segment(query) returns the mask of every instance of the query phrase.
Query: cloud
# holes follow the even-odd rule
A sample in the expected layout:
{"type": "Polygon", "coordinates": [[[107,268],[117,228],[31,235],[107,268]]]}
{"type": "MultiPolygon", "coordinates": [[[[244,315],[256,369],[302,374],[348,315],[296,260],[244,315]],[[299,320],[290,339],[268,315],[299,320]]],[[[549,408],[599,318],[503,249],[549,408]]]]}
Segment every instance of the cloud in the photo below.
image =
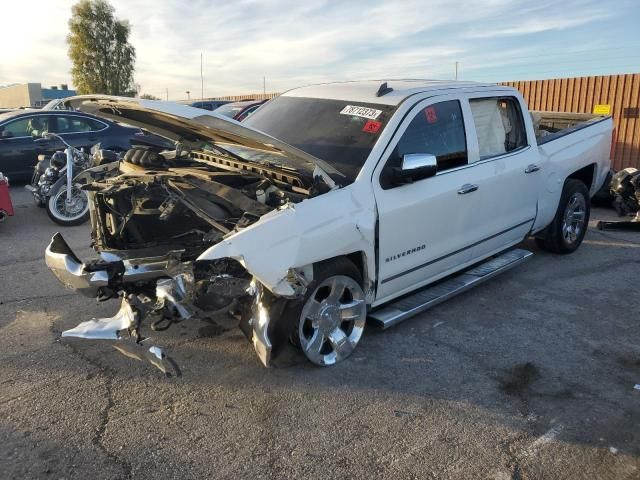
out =
{"type": "Polygon", "coordinates": [[[496,22],[490,26],[486,26],[481,23],[472,29],[468,30],[465,35],[470,38],[489,38],[507,36],[521,36],[544,32],[565,30],[580,26],[602,21],[614,16],[614,9],[589,5],[583,0],[569,0],[564,3],[563,7],[564,15],[560,14],[558,9],[552,9],[550,5],[538,2],[533,7],[529,6],[517,10],[508,17],[509,21],[496,22]]]}
{"type": "MultiPolygon", "coordinates": [[[[452,78],[456,60],[462,63],[463,72],[488,72],[516,61],[518,56],[535,54],[536,49],[558,50],[556,33],[570,36],[573,40],[586,42],[594,36],[580,28],[620,17],[635,6],[631,1],[618,2],[618,8],[604,7],[596,0],[565,0],[561,9],[555,0],[482,0],[467,1],[423,0],[349,2],[328,0],[239,0],[234,2],[206,0],[111,0],[118,17],[128,19],[132,26],[131,41],[137,50],[136,79],[144,92],[163,97],[168,88],[170,98],[184,98],[189,90],[194,98],[200,96],[200,53],[204,58],[205,96],[248,93],[262,90],[262,78],[266,76],[268,91],[280,91],[302,84],[332,80],[378,78],[452,78]]],[[[13,46],[0,57],[0,83],[31,81],[41,81],[45,84],[69,83],[70,64],[66,54],[66,35],[72,0],[51,0],[38,6],[38,16],[25,7],[22,12],[15,7],[3,15],[2,44],[13,46]]]]}

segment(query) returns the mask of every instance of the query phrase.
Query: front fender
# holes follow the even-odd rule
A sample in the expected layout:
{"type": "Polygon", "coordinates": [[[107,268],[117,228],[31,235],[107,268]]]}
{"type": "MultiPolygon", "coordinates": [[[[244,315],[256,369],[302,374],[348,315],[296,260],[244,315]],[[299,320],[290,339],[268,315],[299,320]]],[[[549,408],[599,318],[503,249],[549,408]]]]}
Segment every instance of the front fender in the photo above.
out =
{"type": "Polygon", "coordinates": [[[326,259],[359,251],[367,252],[367,258],[373,258],[375,217],[374,201],[366,202],[358,201],[351,188],[347,187],[266,214],[256,223],[226,238],[203,253],[197,260],[211,260],[228,257],[236,259],[274,295],[291,297],[296,295],[288,273],[291,269],[301,268],[326,259]]]}

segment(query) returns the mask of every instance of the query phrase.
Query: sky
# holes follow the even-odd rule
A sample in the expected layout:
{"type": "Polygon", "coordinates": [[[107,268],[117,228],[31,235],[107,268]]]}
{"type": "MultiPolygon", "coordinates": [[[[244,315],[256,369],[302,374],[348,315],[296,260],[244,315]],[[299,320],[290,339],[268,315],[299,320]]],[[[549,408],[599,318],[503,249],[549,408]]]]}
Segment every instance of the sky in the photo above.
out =
{"type": "MultiPolygon", "coordinates": [[[[262,92],[264,77],[267,92],[280,92],[298,86],[320,82],[366,79],[418,78],[454,79],[458,61],[458,79],[490,82],[636,72],[640,72],[640,0],[421,0],[369,1],[296,0],[111,0],[118,18],[129,20],[132,30],[130,40],[137,52],[135,79],[142,92],[169,99],[196,98],[262,92]],[[203,58],[204,93],[200,81],[200,54],[203,58]]],[[[39,82],[44,86],[72,83],[66,41],[72,0],[33,0],[25,3],[1,0],[2,10],[0,84],[39,82]]]]}

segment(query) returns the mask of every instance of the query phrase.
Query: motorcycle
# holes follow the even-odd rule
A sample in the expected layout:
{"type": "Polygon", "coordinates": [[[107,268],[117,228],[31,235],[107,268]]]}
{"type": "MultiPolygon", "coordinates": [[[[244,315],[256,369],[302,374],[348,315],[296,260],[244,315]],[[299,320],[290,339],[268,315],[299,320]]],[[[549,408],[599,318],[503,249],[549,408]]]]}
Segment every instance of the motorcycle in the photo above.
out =
{"type": "Polygon", "coordinates": [[[11,199],[9,193],[9,179],[0,172],[0,222],[3,222],[8,217],[14,215],[14,211],[11,199]]]}
{"type": "Polygon", "coordinates": [[[81,189],[81,185],[76,180],[79,174],[105,161],[113,161],[118,159],[118,155],[114,152],[101,150],[99,144],[93,147],[90,155],[70,145],[61,136],[51,133],[46,133],[46,138],[60,140],[67,148],[63,151],[56,151],[50,158],[39,156],[31,182],[26,188],[31,191],[36,205],[46,208],[49,217],[56,223],[66,226],[79,225],[89,220],[89,202],[86,192],[81,189]]]}

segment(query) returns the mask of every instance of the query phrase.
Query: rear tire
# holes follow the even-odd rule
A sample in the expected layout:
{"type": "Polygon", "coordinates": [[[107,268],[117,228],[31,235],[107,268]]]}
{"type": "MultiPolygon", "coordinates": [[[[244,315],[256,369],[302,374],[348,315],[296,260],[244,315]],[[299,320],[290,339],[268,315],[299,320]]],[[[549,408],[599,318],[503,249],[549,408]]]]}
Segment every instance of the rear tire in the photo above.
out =
{"type": "Polygon", "coordinates": [[[564,185],[556,214],[553,220],[540,236],[535,238],[537,245],[547,251],[559,254],[568,254],[574,252],[579,247],[583,240],[587,230],[590,213],[589,191],[582,181],[574,179],[567,179],[564,185]]]}

